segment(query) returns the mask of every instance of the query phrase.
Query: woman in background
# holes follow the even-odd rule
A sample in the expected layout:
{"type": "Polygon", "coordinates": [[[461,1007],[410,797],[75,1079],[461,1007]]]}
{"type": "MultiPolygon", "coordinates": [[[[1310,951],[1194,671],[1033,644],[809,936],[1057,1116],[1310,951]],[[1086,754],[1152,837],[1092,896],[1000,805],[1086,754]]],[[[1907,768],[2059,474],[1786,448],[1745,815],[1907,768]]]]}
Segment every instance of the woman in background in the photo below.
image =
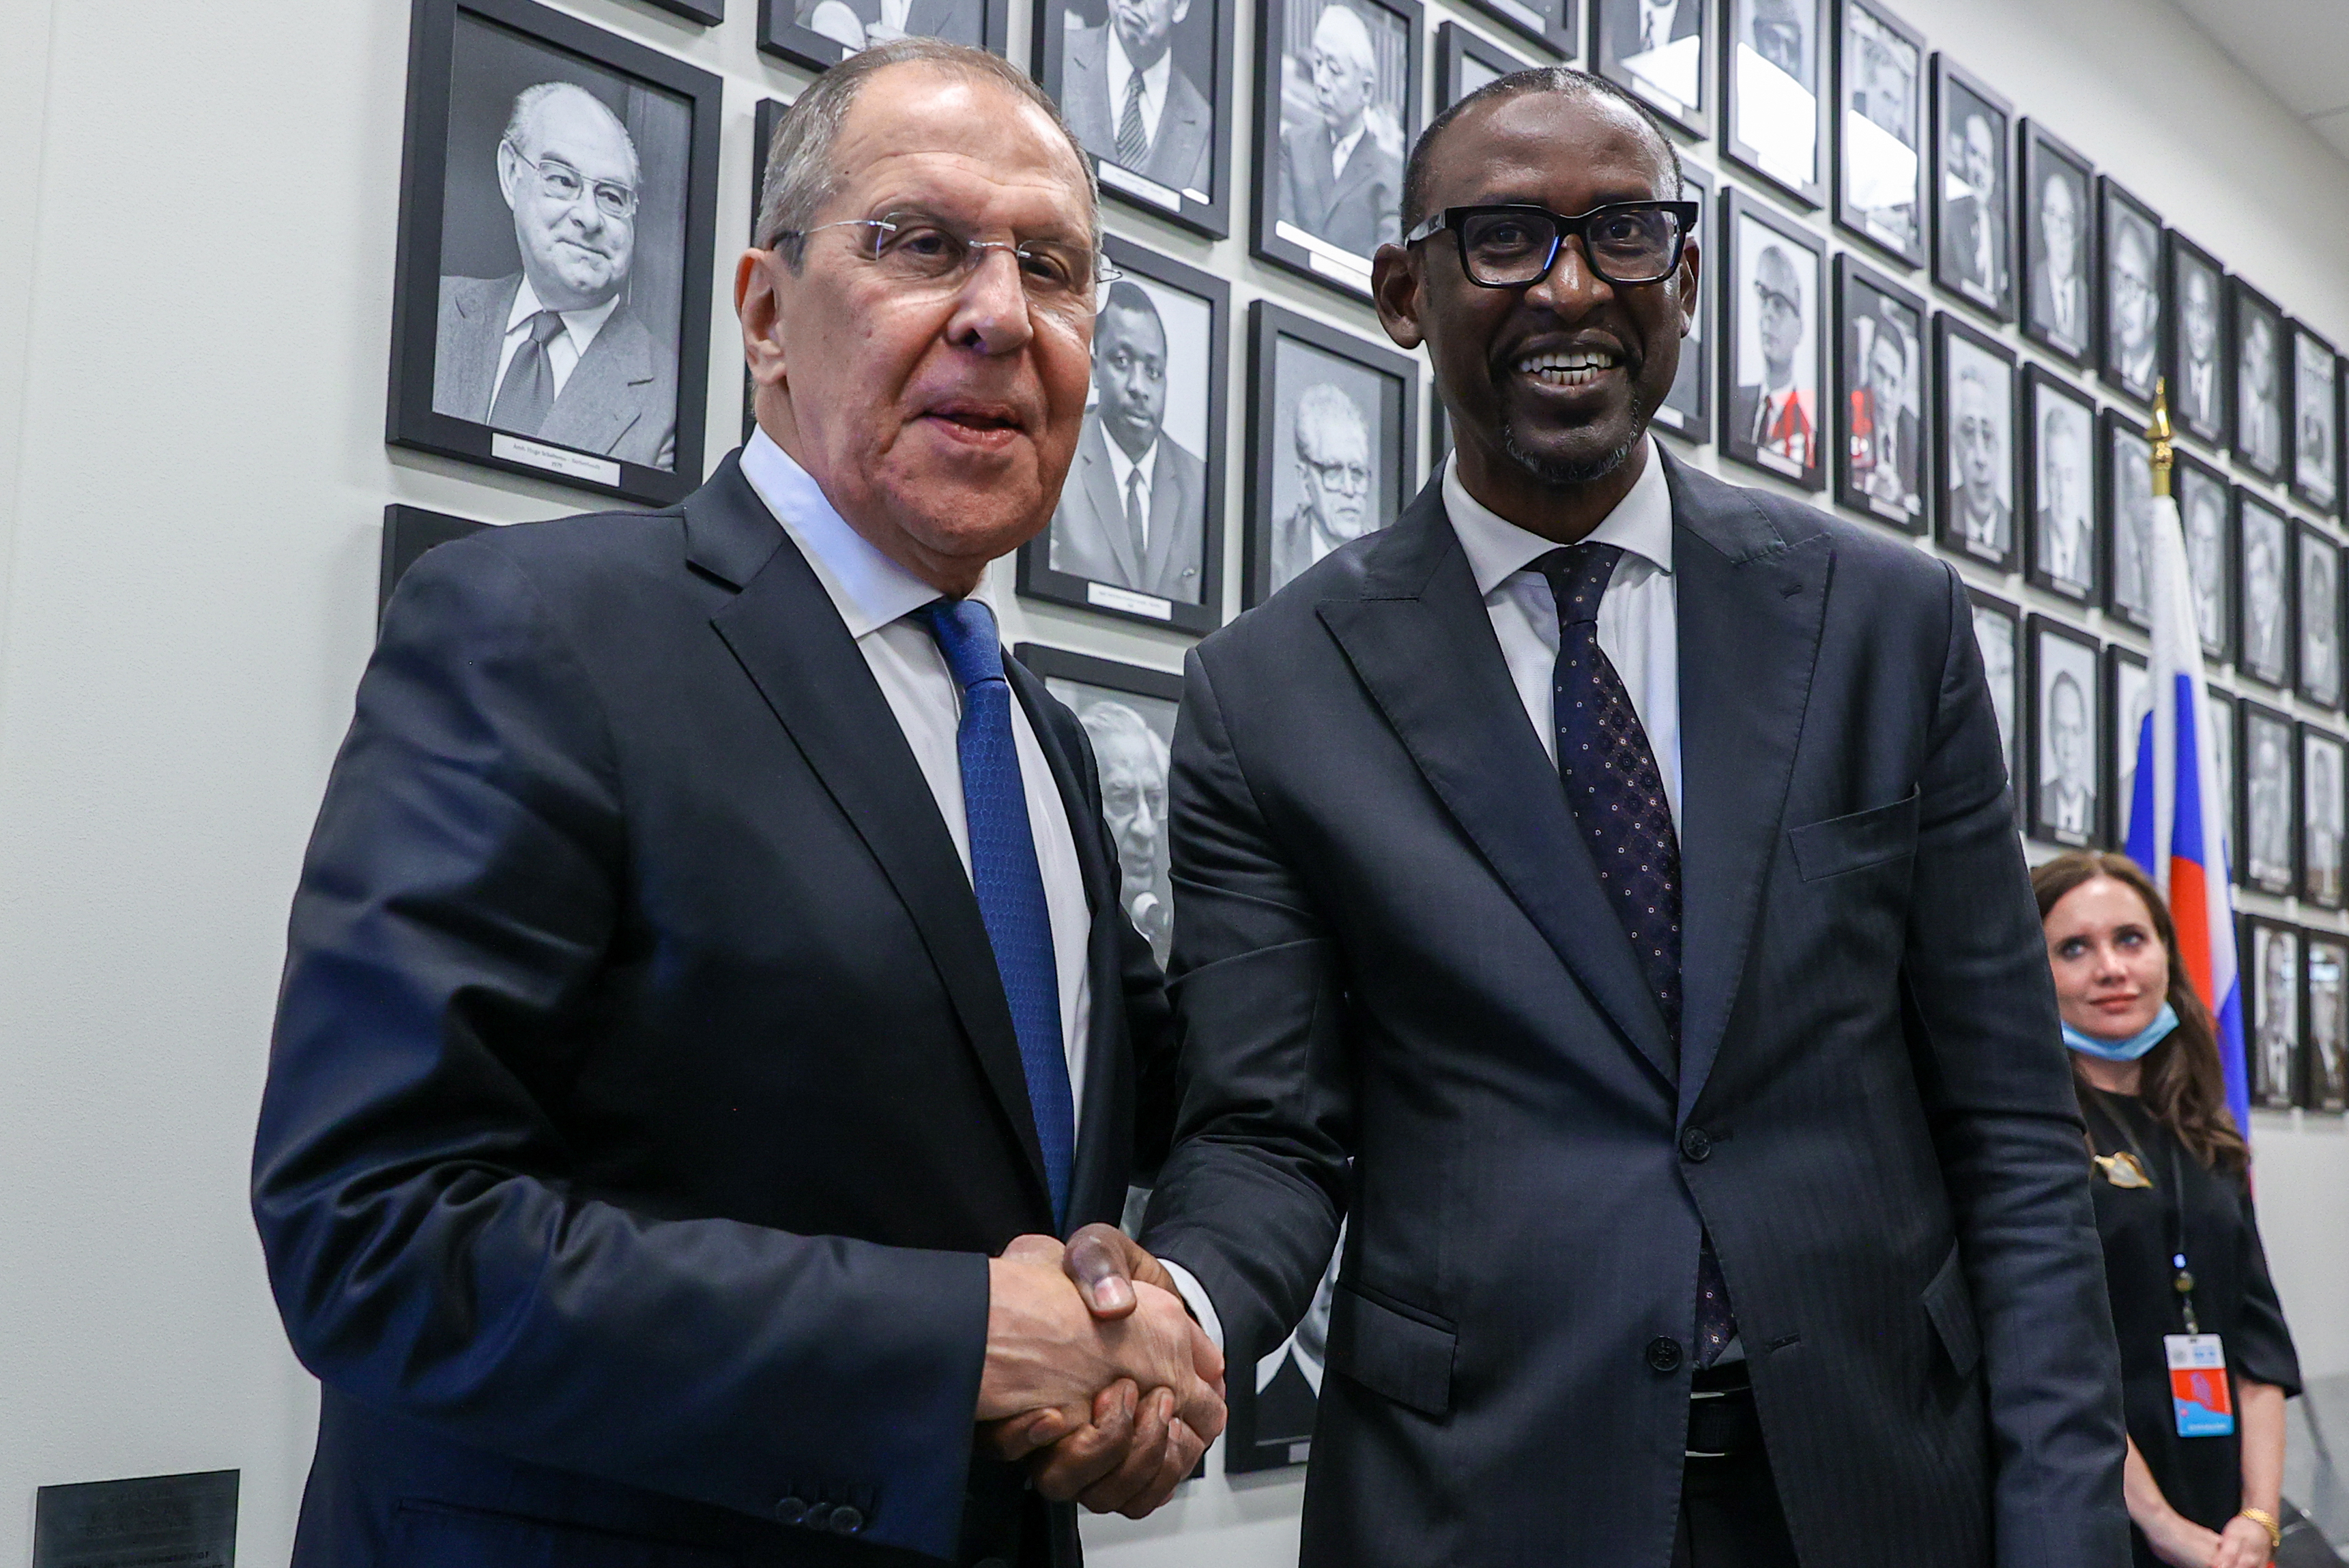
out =
{"type": "Polygon", "coordinates": [[[2137,1563],[2197,1568],[2261,1568],[2281,1539],[2277,1516],[2284,1454],[2284,1399],[2301,1391],[2296,1356],[2266,1266],[2248,1185],[2248,1149],[2228,1109],[2213,1026],[2179,963],[2172,921],[2160,895],[2135,863],[2119,855],[2075,851],[2038,866],[2033,876],[2095,1169],[2092,1187],[2121,1360],[2128,1442],[2125,1488],[2137,1563]],[[2199,1401],[2173,1398],[2172,1366],[2199,1363],[2199,1401]]]}

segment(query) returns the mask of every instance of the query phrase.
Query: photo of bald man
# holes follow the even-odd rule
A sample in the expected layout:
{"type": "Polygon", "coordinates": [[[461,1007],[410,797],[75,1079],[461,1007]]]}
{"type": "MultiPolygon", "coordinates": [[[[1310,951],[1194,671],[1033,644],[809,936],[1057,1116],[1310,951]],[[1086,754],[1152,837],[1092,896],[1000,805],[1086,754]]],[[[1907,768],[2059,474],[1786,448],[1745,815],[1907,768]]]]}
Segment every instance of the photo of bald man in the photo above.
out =
{"type": "Polygon", "coordinates": [[[2023,326],[2027,336],[2075,366],[2087,365],[2094,340],[2090,266],[2092,173],[2085,160],[2033,122],[2026,122],[2023,129],[2023,257],[2027,274],[2023,326]]]}
{"type": "Polygon", "coordinates": [[[1300,0],[1280,7],[1278,19],[1286,43],[1278,77],[1277,233],[1309,251],[1360,259],[1361,286],[1367,290],[1369,260],[1381,244],[1399,240],[1401,185],[1407,119],[1405,77],[1413,56],[1409,28],[1399,15],[1369,0],[1300,0]]]}
{"type": "Polygon", "coordinates": [[[2160,374],[2160,346],[2168,307],[2161,261],[2161,222],[2151,211],[2108,178],[2100,181],[2100,219],[2104,268],[2104,321],[2100,370],[2106,382],[2137,401],[2149,406],[2160,374]]]}

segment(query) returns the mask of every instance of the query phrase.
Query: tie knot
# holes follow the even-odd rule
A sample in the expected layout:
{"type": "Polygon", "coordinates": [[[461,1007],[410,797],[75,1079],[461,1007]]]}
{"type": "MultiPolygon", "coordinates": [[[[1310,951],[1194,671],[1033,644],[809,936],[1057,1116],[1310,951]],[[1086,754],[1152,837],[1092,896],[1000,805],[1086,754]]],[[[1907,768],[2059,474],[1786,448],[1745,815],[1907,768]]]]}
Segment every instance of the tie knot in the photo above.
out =
{"type": "Polygon", "coordinates": [[[957,686],[967,690],[985,681],[1006,679],[995,617],[987,603],[972,598],[940,598],[914,612],[929,628],[957,686]]]}
{"type": "Polygon", "coordinates": [[[531,337],[543,348],[564,330],[564,324],[560,315],[553,310],[541,310],[531,320],[531,337]]]}
{"type": "Polygon", "coordinates": [[[1549,581],[1561,626],[1596,621],[1603,593],[1623,552],[1616,545],[1587,542],[1548,552],[1531,564],[1549,581]]]}

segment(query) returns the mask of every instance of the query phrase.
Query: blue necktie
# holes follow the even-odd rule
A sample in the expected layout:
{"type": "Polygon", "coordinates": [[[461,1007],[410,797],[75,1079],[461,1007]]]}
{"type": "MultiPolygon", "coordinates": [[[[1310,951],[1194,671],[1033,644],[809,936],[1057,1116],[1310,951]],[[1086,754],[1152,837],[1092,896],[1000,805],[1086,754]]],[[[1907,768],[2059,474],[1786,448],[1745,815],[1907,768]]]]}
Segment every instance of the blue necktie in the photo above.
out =
{"type": "Polygon", "coordinates": [[[973,885],[1013,1021],[1057,1225],[1065,1224],[1074,1155],[1074,1111],[1060,1011],[1058,975],[1048,908],[1014,741],[1011,702],[995,619],[988,605],[972,599],[940,599],[916,612],[935,638],[963,696],[957,741],[973,885]]]}

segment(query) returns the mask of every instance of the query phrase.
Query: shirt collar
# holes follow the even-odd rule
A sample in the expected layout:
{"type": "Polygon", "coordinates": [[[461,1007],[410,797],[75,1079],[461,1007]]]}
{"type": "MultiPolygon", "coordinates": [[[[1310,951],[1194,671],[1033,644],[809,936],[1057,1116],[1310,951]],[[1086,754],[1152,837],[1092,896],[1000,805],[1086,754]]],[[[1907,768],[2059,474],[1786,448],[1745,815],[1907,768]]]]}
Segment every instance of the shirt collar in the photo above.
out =
{"type": "Polygon", "coordinates": [[[1137,469],[1141,472],[1144,492],[1148,491],[1154,480],[1154,461],[1158,442],[1154,439],[1139,459],[1129,459],[1122,447],[1103,429],[1102,438],[1112,468],[1112,478],[1122,502],[1129,473],[1137,469]]]}
{"type": "MultiPolygon", "coordinates": [[[[1113,118],[1121,110],[1129,78],[1133,69],[1113,21],[1104,21],[1108,33],[1107,44],[1110,54],[1109,83],[1112,93],[1111,108],[1113,118]]],[[[1156,61],[1141,72],[1143,83],[1144,113],[1146,117],[1164,98],[1172,64],[1172,45],[1161,52],[1156,61]]]]}
{"type": "MultiPolygon", "coordinates": [[[[742,448],[740,462],[744,476],[815,572],[853,638],[860,640],[944,595],[880,551],[838,512],[812,475],[760,428],[742,448]]],[[[993,607],[985,581],[971,595],[993,607]]]]}
{"type": "MultiPolygon", "coordinates": [[[[600,304],[587,309],[557,313],[575,347],[583,354],[617,307],[620,296],[616,294],[600,304]]],[[[505,330],[510,334],[544,308],[525,275],[520,284],[505,330]]]]}
{"type": "MultiPolygon", "coordinates": [[[[1443,494],[1448,516],[1469,562],[1480,595],[1490,595],[1505,580],[1558,546],[1553,542],[1506,521],[1472,497],[1457,476],[1457,451],[1447,458],[1443,475],[1443,494]]],[[[1627,495],[1588,537],[1588,542],[1612,544],[1669,575],[1672,570],[1671,501],[1663,460],[1649,438],[1645,470],[1627,495]]]]}

